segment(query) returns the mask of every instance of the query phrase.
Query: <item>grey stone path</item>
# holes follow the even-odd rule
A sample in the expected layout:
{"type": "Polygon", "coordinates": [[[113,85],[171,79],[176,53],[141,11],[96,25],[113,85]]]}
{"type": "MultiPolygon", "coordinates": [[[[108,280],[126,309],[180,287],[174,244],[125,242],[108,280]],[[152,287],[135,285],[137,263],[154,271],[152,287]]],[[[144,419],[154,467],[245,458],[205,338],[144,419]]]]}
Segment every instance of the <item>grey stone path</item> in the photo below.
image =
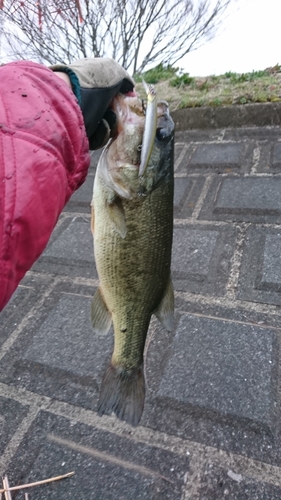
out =
{"type": "MultiPolygon", "coordinates": [[[[1,316],[0,353],[0,471],[7,472],[11,484],[33,481],[75,470],[74,478],[30,490],[30,500],[109,500],[162,499],[185,500],[281,500],[280,399],[281,265],[281,130],[279,126],[180,132],[176,136],[175,181],[175,222],[172,273],[176,296],[176,325],[173,333],[168,333],[153,319],[150,327],[146,356],[147,396],[141,424],[135,430],[112,417],[97,417],[96,406],[100,382],[112,351],[112,334],[102,337],[95,336],[90,328],[89,311],[91,298],[97,285],[97,276],[93,260],[89,205],[98,153],[93,155],[91,171],[86,182],[66,206],[45,252],[25,278],[1,316]]],[[[24,492],[15,495],[12,499],[23,500],[24,492]]]]}

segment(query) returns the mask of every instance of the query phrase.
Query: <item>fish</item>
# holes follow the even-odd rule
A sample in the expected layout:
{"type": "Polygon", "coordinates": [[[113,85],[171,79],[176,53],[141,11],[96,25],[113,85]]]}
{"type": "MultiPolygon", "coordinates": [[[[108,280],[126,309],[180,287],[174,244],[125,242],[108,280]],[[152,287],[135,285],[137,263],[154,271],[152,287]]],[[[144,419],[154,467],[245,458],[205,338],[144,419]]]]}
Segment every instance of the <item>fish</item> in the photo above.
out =
{"type": "Polygon", "coordinates": [[[106,371],[101,384],[98,405],[98,415],[114,413],[117,417],[133,426],[138,425],[143,412],[145,397],[144,351],[147,334],[151,318],[153,313],[166,329],[172,330],[174,318],[174,293],[171,278],[171,258],[173,233],[174,153],[174,125],[166,102],[157,102],[157,119],[154,142],[148,154],[148,160],[142,175],[139,175],[141,151],[145,129],[149,127],[153,130],[145,117],[141,101],[137,96],[126,96],[119,94],[113,100],[112,106],[117,118],[117,134],[104,148],[98,164],[95,178],[91,208],[91,226],[94,242],[94,252],[99,284],[91,304],[91,319],[94,332],[99,335],[106,335],[113,322],[114,332],[114,347],[110,365],[106,371]]]}

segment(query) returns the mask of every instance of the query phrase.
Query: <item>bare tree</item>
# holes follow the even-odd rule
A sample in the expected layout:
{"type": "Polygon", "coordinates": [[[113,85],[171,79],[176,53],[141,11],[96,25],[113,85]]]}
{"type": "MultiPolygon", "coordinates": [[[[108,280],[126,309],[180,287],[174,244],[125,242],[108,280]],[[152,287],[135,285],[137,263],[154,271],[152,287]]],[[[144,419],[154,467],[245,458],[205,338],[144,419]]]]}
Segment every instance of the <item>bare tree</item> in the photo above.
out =
{"type": "Polygon", "coordinates": [[[6,41],[6,49],[12,58],[30,58],[49,63],[66,63],[82,57],[112,57],[134,74],[142,71],[150,65],[160,62],[173,65],[186,54],[214,36],[215,32],[232,0],[84,0],[24,0],[0,0],[0,6],[4,24],[2,35],[6,41]]]}

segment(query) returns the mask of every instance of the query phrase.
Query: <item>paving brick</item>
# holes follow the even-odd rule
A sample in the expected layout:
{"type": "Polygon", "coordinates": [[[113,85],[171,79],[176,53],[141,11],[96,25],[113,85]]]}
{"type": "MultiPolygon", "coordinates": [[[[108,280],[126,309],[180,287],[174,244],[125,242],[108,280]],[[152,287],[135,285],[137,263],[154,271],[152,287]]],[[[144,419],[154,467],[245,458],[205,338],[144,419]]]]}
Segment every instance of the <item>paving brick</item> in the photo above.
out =
{"type": "Polygon", "coordinates": [[[0,436],[0,451],[1,455],[2,455],[6,447],[22,420],[26,415],[30,407],[21,404],[15,401],[0,396],[0,427],[1,431],[0,436]]]}
{"type": "MultiPolygon", "coordinates": [[[[156,320],[152,322],[149,338],[149,348],[146,355],[146,370],[147,390],[142,425],[170,434],[175,434],[182,437],[234,453],[240,454],[280,466],[281,460],[279,449],[280,443],[278,438],[280,426],[278,407],[278,388],[279,342],[277,330],[267,325],[266,318],[254,317],[243,321],[243,314],[235,320],[228,321],[223,318],[234,317],[233,311],[214,306],[209,308],[200,302],[190,303],[185,306],[176,299],[175,327],[172,333],[167,332],[156,320]],[[266,324],[258,326],[257,321],[263,320],[266,324]],[[195,316],[192,310],[198,310],[195,316]]],[[[235,315],[239,315],[236,308],[235,315]]]]}
{"type": "Polygon", "coordinates": [[[268,140],[272,141],[280,139],[281,130],[280,126],[269,126],[261,127],[258,126],[254,127],[245,127],[229,128],[225,129],[224,140],[232,141],[237,141],[241,140],[244,141],[255,140],[264,141],[268,140]]]}
{"type": "Polygon", "coordinates": [[[31,278],[28,272],[27,274],[12,296],[5,308],[0,313],[0,323],[1,327],[0,336],[0,346],[2,346],[9,336],[19,325],[23,321],[25,317],[40,298],[51,281],[50,277],[31,278]]]}
{"type": "Polygon", "coordinates": [[[235,221],[258,222],[276,222],[281,221],[281,199],[280,195],[281,189],[281,179],[269,177],[242,177],[236,178],[232,177],[221,179],[217,177],[212,184],[209,191],[199,217],[201,219],[230,220],[235,221]]]}
{"type": "Polygon", "coordinates": [[[3,345],[9,335],[18,326],[19,322],[23,319],[25,314],[31,306],[29,301],[31,300],[32,292],[34,292],[32,288],[22,287],[18,287],[7,305],[1,313],[0,311],[0,320],[1,328],[0,345],[3,345]],[[29,307],[25,306],[29,305],[29,307]]]}
{"type": "Polygon", "coordinates": [[[221,227],[209,226],[200,228],[190,225],[182,227],[177,225],[174,230],[172,262],[172,274],[174,285],[177,290],[181,290],[204,293],[212,293],[223,294],[225,291],[225,286],[228,275],[231,257],[233,250],[232,244],[235,238],[235,232],[228,227],[221,227]]]}
{"type": "Polygon", "coordinates": [[[178,293],[176,300],[176,310],[188,312],[192,311],[192,313],[217,318],[223,318],[237,322],[258,324],[262,326],[266,326],[274,328],[281,329],[281,315],[277,314],[272,314],[272,310],[267,308],[269,307],[261,308],[255,304],[251,304],[249,308],[246,300],[245,309],[234,299],[233,301],[226,300],[226,303],[218,297],[218,300],[212,300],[212,296],[207,299],[195,300],[192,294],[178,293]],[[228,305],[232,303],[232,307],[228,305]]]}
{"type": "Polygon", "coordinates": [[[91,161],[90,165],[89,172],[85,181],[79,189],[75,191],[68,202],[64,208],[63,212],[74,212],[85,213],[90,214],[90,204],[92,199],[93,193],[93,187],[96,169],[101,154],[101,150],[96,151],[91,151],[91,161]]]}
{"type": "Polygon", "coordinates": [[[270,161],[272,146],[272,141],[261,141],[257,142],[255,149],[256,154],[253,158],[254,173],[264,173],[269,174],[276,173],[277,169],[276,168],[272,169],[271,161],[270,161]]]}
{"type": "Polygon", "coordinates": [[[198,146],[191,160],[191,163],[200,165],[217,164],[229,164],[229,166],[235,165],[239,164],[241,158],[242,146],[243,145],[235,143],[231,144],[226,144],[218,143],[216,144],[202,144],[198,146]]]}
{"type": "Polygon", "coordinates": [[[191,157],[189,163],[189,167],[209,168],[226,169],[232,168],[236,169],[240,167],[242,162],[244,149],[244,145],[240,143],[229,143],[225,144],[221,143],[213,144],[204,144],[198,145],[194,153],[191,157]]]}
{"type": "Polygon", "coordinates": [[[82,259],[83,261],[92,262],[93,256],[93,245],[92,236],[90,231],[89,222],[74,218],[60,236],[60,237],[48,246],[44,253],[44,257],[51,257],[75,260],[82,259]]]}
{"type": "Polygon", "coordinates": [[[97,278],[94,260],[93,239],[90,227],[90,218],[86,219],[79,217],[66,217],[61,224],[57,226],[53,233],[47,248],[39,259],[34,265],[32,269],[36,271],[66,275],[71,276],[80,276],[90,278],[97,278]]]}
{"type": "MultiPolygon", "coordinates": [[[[252,154],[252,164],[251,173],[254,174],[264,173],[267,174],[276,174],[281,172],[281,163],[278,159],[278,142],[276,145],[276,138],[274,134],[271,137],[269,129],[269,133],[265,133],[263,138],[256,134],[258,140],[252,142],[253,153],[252,154]]],[[[280,135],[280,129],[279,132],[280,135]]]]}
{"type": "Polygon", "coordinates": [[[276,290],[280,292],[281,290],[281,233],[275,234],[267,234],[265,242],[264,254],[261,285],[267,287],[271,287],[276,290]]]}
{"type": "Polygon", "coordinates": [[[91,152],[91,159],[90,168],[91,172],[94,172],[96,168],[100,157],[102,152],[102,149],[98,149],[100,150],[92,151],[91,152]]]}
{"type": "Polygon", "coordinates": [[[203,186],[204,184],[204,178],[200,176],[196,177],[175,177],[174,198],[174,217],[182,219],[190,217],[192,213],[203,186]]]}
{"type": "Polygon", "coordinates": [[[175,178],[174,195],[174,204],[175,212],[180,212],[181,210],[181,205],[183,205],[186,200],[187,195],[190,191],[192,186],[192,179],[188,178],[175,178]]]}
{"type": "Polygon", "coordinates": [[[91,298],[63,293],[57,290],[43,304],[37,319],[27,325],[15,344],[2,361],[0,371],[0,379],[5,382],[14,384],[42,394],[60,399],[92,409],[95,408],[101,380],[109,363],[113,349],[113,336],[111,332],[101,337],[94,334],[90,322],[90,310],[91,298]]]}
{"type": "Polygon", "coordinates": [[[281,167],[281,143],[277,143],[273,146],[272,157],[272,165],[274,169],[280,169],[281,167]]]}
{"type": "Polygon", "coordinates": [[[93,193],[94,175],[89,174],[86,179],[83,185],[74,193],[65,207],[63,212],[75,212],[73,211],[80,212],[89,214],[91,213],[91,209],[90,205],[92,200],[93,193]]]}
{"type": "Polygon", "coordinates": [[[93,376],[102,369],[102,356],[112,348],[112,332],[101,339],[101,338],[93,333],[90,321],[90,312],[91,300],[84,297],[79,297],[72,295],[63,295],[56,306],[50,313],[33,337],[27,348],[23,354],[23,359],[39,363],[48,367],[65,370],[82,377],[93,376]]]}
{"type": "Polygon", "coordinates": [[[281,305],[281,274],[280,270],[281,264],[281,240],[280,229],[268,228],[254,228],[250,227],[246,235],[239,279],[238,292],[238,297],[244,300],[251,300],[263,303],[281,305]]]}
{"type": "Polygon", "coordinates": [[[225,129],[219,128],[216,129],[212,128],[206,129],[194,129],[182,130],[176,131],[176,141],[179,141],[188,144],[191,142],[207,142],[219,140],[225,133],[225,129]]]}
{"type": "Polygon", "coordinates": [[[265,482],[259,482],[249,477],[239,474],[235,475],[236,473],[230,469],[224,469],[219,467],[215,467],[211,464],[207,464],[202,477],[199,500],[219,500],[223,499],[236,500],[279,500],[281,497],[281,489],[265,482]]]}
{"type": "Polygon", "coordinates": [[[247,418],[264,422],[268,422],[271,418],[276,395],[272,385],[274,332],[269,329],[200,317],[190,316],[183,316],[179,322],[172,346],[173,353],[167,365],[159,387],[158,395],[200,407],[210,408],[224,414],[234,414],[241,418],[247,418]]]}
{"type": "Polygon", "coordinates": [[[174,147],[174,154],[175,162],[174,162],[176,165],[178,158],[182,152],[183,149],[186,148],[186,144],[183,142],[175,142],[174,147]]]}
{"type": "MultiPolygon", "coordinates": [[[[54,476],[75,470],[75,475],[70,479],[31,489],[32,500],[38,500],[44,498],[66,500],[73,498],[81,500],[97,499],[144,500],[159,499],[180,500],[182,491],[184,475],[189,468],[188,457],[180,457],[173,453],[150,446],[132,441],[129,436],[119,436],[61,418],[53,416],[46,412],[41,412],[20,447],[9,468],[10,484],[22,481],[29,481],[54,476]]],[[[21,499],[20,493],[14,498],[21,499]]]]}
{"type": "Polygon", "coordinates": [[[280,190],[281,186],[281,179],[265,178],[241,178],[237,179],[226,179],[222,182],[220,190],[217,197],[215,212],[226,211],[237,213],[245,212],[252,213],[262,212],[262,214],[267,212],[273,215],[280,212],[281,208],[280,190]]]}
{"type": "Polygon", "coordinates": [[[180,267],[181,264],[184,270],[193,273],[198,273],[205,277],[208,274],[210,259],[217,241],[219,235],[219,231],[211,230],[207,230],[203,231],[199,229],[191,229],[184,231],[186,238],[180,238],[179,233],[182,233],[183,229],[176,228],[175,232],[179,234],[175,238],[175,248],[173,261],[173,265],[175,269],[180,267]]]}

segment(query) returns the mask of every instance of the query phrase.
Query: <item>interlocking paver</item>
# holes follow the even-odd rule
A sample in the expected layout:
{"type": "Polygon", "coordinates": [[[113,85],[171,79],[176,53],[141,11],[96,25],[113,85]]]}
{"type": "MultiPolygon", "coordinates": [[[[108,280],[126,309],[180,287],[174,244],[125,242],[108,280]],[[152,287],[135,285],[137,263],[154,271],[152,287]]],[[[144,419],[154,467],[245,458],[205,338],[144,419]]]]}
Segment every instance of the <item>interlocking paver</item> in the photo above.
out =
{"type": "Polygon", "coordinates": [[[275,380],[275,391],[273,374],[275,370],[273,352],[275,334],[273,330],[245,324],[222,321],[215,319],[187,315],[181,317],[177,327],[172,347],[172,354],[167,364],[157,393],[158,397],[165,397],[193,405],[202,408],[209,408],[224,414],[230,414],[235,415],[239,418],[246,418],[267,423],[273,414],[277,396],[275,380]]]}
{"type": "Polygon", "coordinates": [[[225,141],[225,144],[219,137],[217,140],[209,143],[197,142],[188,146],[176,170],[177,173],[187,172],[200,173],[202,172],[207,173],[214,173],[241,172],[249,173],[251,168],[251,159],[254,153],[255,143],[254,141],[241,142],[231,142],[225,141]]]}
{"type": "Polygon", "coordinates": [[[82,213],[91,214],[91,209],[90,204],[92,199],[93,193],[94,175],[89,174],[84,183],[72,196],[67,204],[64,209],[65,212],[76,212],[78,211],[82,213]]]}
{"type": "Polygon", "coordinates": [[[203,226],[197,227],[193,224],[184,226],[176,225],[174,231],[172,266],[173,281],[177,290],[183,290],[195,292],[203,292],[213,294],[224,294],[226,282],[228,277],[236,231],[228,226],[203,226]]]}
{"type": "Polygon", "coordinates": [[[74,216],[65,217],[61,224],[54,231],[51,237],[48,245],[45,251],[34,265],[33,270],[45,273],[45,272],[57,274],[80,276],[87,278],[97,277],[95,267],[93,256],[93,239],[90,227],[90,218],[72,215],[74,216]]]}
{"type": "MultiPolygon", "coordinates": [[[[224,498],[250,500],[274,500],[281,497],[280,348],[281,316],[281,197],[281,126],[252,127],[254,112],[252,108],[244,114],[251,127],[221,128],[181,131],[176,134],[175,161],[174,235],[172,265],[172,275],[176,296],[175,327],[167,333],[154,317],[149,330],[145,362],[147,389],[141,424],[136,430],[112,417],[98,417],[96,412],[100,383],[111,356],[113,345],[112,330],[102,338],[93,333],[90,321],[91,299],[98,283],[90,227],[90,205],[95,172],[100,152],[93,153],[88,179],[66,205],[45,251],[27,275],[0,317],[0,428],[1,474],[8,472],[11,483],[36,480],[74,470],[76,476],[63,482],[32,490],[29,498],[66,498],[128,500],[134,499],[217,500],[224,498]]],[[[230,110],[225,108],[216,121],[216,110],[199,111],[207,123],[222,124],[230,110]]],[[[274,119],[278,124],[278,106],[273,105],[274,119]]],[[[23,494],[19,493],[13,498],[21,500],[23,494]]]]}
{"type": "Polygon", "coordinates": [[[281,291],[281,233],[271,234],[266,235],[262,273],[261,285],[267,287],[272,287],[273,289],[277,289],[277,291],[281,291]]]}
{"type": "Polygon", "coordinates": [[[128,437],[102,431],[89,426],[73,422],[69,425],[69,420],[60,417],[54,416],[47,412],[41,412],[31,427],[17,455],[10,467],[10,476],[15,478],[22,472],[29,481],[38,476],[50,477],[75,469],[75,476],[66,482],[58,482],[48,487],[44,486],[36,488],[32,493],[32,499],[37,500],[44,498],[66,500],[71,497],[86,500],[91,498],[102,499],[161,499],[180,500],[182,491],[184,474],[188,471],[189,457],[181,457],[174,453],[156,447],[134,442],[128,437]]]}
{"type": "Polygon", "coordinates": [[[275,215],[279,215],[281,210],[280,190],[281,186],[281,179],[269,178],[242,178],[236,179],[232,178],[223,180],[216,198],[215,205],[215,212],[220,213],[224,212],[229,213],[264,214],[275,215]]]}
{"type": "Polygon", "coordinates": [[[219,176],[213,179],[212,185],[206,198],[206,202],[203,207],[200,214],[200,219],[213,220],[229,220],[239,222],[241,221],[257,223],[279,223],[281,220],[281,201],[280,196],[281,182],[281,178],[269,177],[258,177],[253,176],[249,177],[237,177],[219,178],[219,176]]]}
{"type": "Polygon", "coordinates": [[[199,145],[196,149],[190,160],[191,166],[214,167],[218,167],[222,165],[226,168],[235,167],[239,167],[241,163],[242,157],[243,145],[236,143],[232,143],[224,144],[221,143],[217,144],[208,144],[210,145],[203,144],[199,145]]]}
{"type": "Polygon", "coordinates": [[[202,190],[205,181],[203,177],[199,176],[195,177],[175,177],[174,196],[174,217],[178,219],[184,219],[189,218],[192,214],[202,190]]]}
{"type": "MultiPolygon", "coordinates": [[[[18,337],[13,346],[2,361],[0,369],[0,380],[22,386],[35,392],[70,402],[74,402],[88,408],[94,409],[97,401],[98,387],[111,355],[113,340],[112,335],[98,337],[93,333],[90,322],[90,310],[91,298],[87,296],[79,296],[55,290],[41,305],[40,312],[33,320],[33,325],[27,325],[18,337]]],[[[87,288],[88,294],[92,294],[92,289],[87,288]]],[[[65,285],[65,290],[71,288],[65,285]]]]}
{"type": "Polygon", "coordinates": [[[281,305],[281,285],[280,262],[281,241],[280,240],[280,228],[275,226],[265,228],[261,227],[257,228],[251,227],[247,230],[242,258],[238,292],[238,297],[244,300],[252,300],[263,303],[281,305]]]}
{"type": "Polygon", "coordinates": [[[203,476],[199,499],[202,500],[221,500],[227,498],[234,500],[279,500],[281,496],[281,489],[273,486],[267,483],[257,482],[246,476],[236,473],[230,469],[225,469],[218,467],[213,467],[212,464],[207,464],[203,476]]]}
{"type": "Polygon", "coordinates": [[[21,421],[26,415],[28,411],[28,406],[22,405],[15,401],[11,399],[0,396],[0,426],[1,430],[0,441],[0,453],[3,454],[5,448],[9,442],[21,421]]]}
{"type": "Polygon", "coordinates": [[[272,164],[273,168],[280,168],[281,166],[281,143],[278,143],[274,145],[273,149],[272,160],[272,164]]]}

